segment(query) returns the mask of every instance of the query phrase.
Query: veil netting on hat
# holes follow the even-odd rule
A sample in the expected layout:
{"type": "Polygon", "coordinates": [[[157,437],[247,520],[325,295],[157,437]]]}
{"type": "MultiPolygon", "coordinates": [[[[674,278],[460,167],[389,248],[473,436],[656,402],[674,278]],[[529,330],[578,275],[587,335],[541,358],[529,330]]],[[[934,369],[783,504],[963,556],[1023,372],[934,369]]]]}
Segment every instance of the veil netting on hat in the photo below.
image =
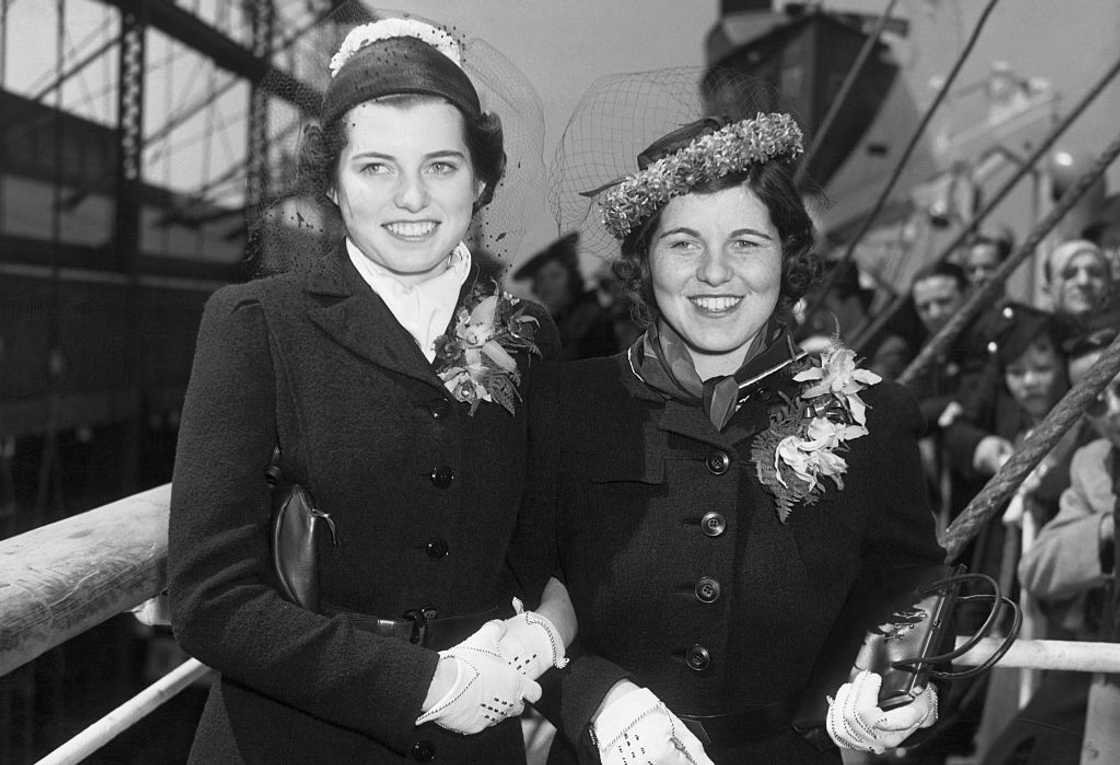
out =
{"type": "Polygon", "coordinates": [[[778,110],[789,112],[776,91],[762,79],[733,70],[720,68],[676,67],[657,70],[614,74],[597,79],[581,97],[566,126],[550,168],[549,205],[561,232],[579,231],[581,252],[609,261],[618,256],[618,244],[603,224],[598,204],[598,196],[616,181],[639,170],[636,157],[659,137],[708,115],[718,115],[733,121],[754,117],[757,113],[778,110]]]}
{"type": "MultiPolygon", "coordinates": [[[[284,52],[273,59],[279,65],[264,78],[261,87],[271,94],[290,94],[296,88],[309,86],[321,96],[330,80],[329,62],[350,31],[358,25],[388,18],[415,19],[443,29],[459,42],[462,66],[478,93],[483,111],[496,114],[501,121],[507,160],[504,174],[494,190],[493,199],[476,213],[465,241],[481,260],[492,255],[503,268],[516,261],[534,205],[545,210],[544,187],[546,173],[543,158],[544,123],[540,97],[522,71],[490,43],[456,26],[410,13],[375,7],[369,3],[350,0],[298,26],[296,34],[284,41],[284,52]]],[[[318,109],[300,109],[292,105],[294,98],[271,98],[269,106],[270,133],[269,160],[272,190],[255,208],[246,255],[247,270],[256,275],[316,267],[323,253],[345,233],[336,207],[323,196],[312,193],[300,184],[297,169],[300,139],[307,125],[318,121],[318,109]]]]}

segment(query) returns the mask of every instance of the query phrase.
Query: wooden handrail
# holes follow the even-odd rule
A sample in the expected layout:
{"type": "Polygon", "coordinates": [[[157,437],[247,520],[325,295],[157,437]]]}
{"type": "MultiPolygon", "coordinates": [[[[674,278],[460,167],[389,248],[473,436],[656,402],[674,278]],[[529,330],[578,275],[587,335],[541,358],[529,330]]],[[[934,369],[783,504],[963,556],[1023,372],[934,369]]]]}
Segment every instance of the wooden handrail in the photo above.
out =
{"type": "Polygon", "coordinates": [[[0,541],[0,664],[0,676],[6,675],[50,649],[159,593],[166,584],[167,529],[170,483],[0,541]]]}
{"type": "MultiPolygon", "coordinates": [[[[167,484],[0,542],[0,664],[1,677],[70,638],[158,594],[165,587],[168,513],[171,486],[167,484]]],[[[75,764],[147,715],[183,689],[209,675],[211,670],[191,659],[47,756],[43,763],[75,764]]],[[[1076,671],[1120,672],[1120,644],[1019,640],[1002,659],[1000,665],[1076,671]]],[[[981,663],[998,646],[998,639],[988,639],[953,664],[967,666],[981,663]]]]}

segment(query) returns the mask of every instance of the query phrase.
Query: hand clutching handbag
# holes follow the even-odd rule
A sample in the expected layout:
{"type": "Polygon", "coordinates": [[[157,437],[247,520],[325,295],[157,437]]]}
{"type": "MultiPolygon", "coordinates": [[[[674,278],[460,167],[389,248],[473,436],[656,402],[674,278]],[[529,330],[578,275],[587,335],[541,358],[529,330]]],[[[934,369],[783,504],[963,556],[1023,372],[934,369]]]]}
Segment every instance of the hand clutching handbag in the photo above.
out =
{"type": "MultiPolygon", "coordinates": [[[[882,679],[877,691],[877,709],[883,714],[918,702],[936,705],[937,694],[930,686],[978,675],[991,669],[1008,650],[1018,634],[1022,616],[1016,604],[1005,596],[992,578],[982,574],[966,573],[963,566],[958,566],[945,575],[908,593],[880,611],[878,617],[863,613],[870,621],[848,676],[849,683],[854,682],[864,691],[866,673],[873,673],[882,679]],[[1011,623],[999,648],[979,665],[963,670],[951,671],[950,663],[967,653],[996,628],[1002,614],[1011,613],[1011,623]],[[989,601],[991,606],[979,629],[959,646],[955,646],[954,617],[962,605],[974,601],[989,601]],[[970,584],[989,588],[990,592],[962,592],[970,584]]],[[[803,736],[822,749],[831,746],[825,723],[830,710],[822,698],[809,698],[802,707],[793,725],[803,736]]],[[[929,727],[931,719],[919,727],[929,727]]]]}
{"type": "Polygon", "coordinates": [[[931,680],[952,681],[976,676],[990,670],[1008,650],[1018,635],[1022,617],[1018,606],[1003,594],[995,580],[985,574],[967,573],[962,565],[948,576],[931,583],[914,595],[914,604],[894,611],[886,621],[870,629],[854,662],[853,674],[864,669],[879,674],[883,679],[879,694],[879,707],[888,710],[912,703],[931,680]],[[1011,624],[999,648],[981,664],[965,670],[946,670],[952,661],[965,655],[994,630],[1004,607],[1012,614],[1011,624]],[[953,616],[961,603],[988,600],[992,605],[981,627],[959,646],[954,646],[953,616]],[[962,586],[969,582],[987,585],[992,591],[962,594],[962,586]]]}

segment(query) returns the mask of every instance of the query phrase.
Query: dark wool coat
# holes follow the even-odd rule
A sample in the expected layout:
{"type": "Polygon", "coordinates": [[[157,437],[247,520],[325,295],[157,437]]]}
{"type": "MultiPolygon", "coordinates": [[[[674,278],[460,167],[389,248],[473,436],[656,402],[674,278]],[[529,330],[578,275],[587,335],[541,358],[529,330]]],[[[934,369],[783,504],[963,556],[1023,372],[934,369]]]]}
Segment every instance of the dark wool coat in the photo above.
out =
{"type": "MultiPolygon", "coordinates": [[[[880,585],[908,587],[939,572],[944,557],[924,495],[916,439],[922,421],[911,395],[888,381],[866,391],[870,435],[851,442],[844,491],[832,487],[817,505],[797,507],[784,525],[749,460],[752,436],[766,428],[776,386],[795,396],[797,388],[787,372],[762,381],[722,433],[698,407],[665,398],[638,381],[625,354],[565,365],[545,365],[534,392],[542,399],[534,414],[544,436],[531,439],[534,454],[531,499],[556,517],[557,562],[575,605],[583,654],[560,674],[560,714],[569,740],[586,743],[586,727],[607,690],[623,676],[649,688],[675,712],[700,715],[723,714],[809,696],[821,703],[845,681],[867,623],[841,624],[841,607],[874,602],[880,585]]],[[[729,749],[708,748],[716,763],[839,763],[838,750],[819,751],[787,726],[766,740],[729,749]]],[[[781,360],[772,348],[750,362],[760,371],[781,360]]],[[[553,761],[570,762],[574,753],[554,751],[553,761]]]]}
{"type": "MultiPolygon", "coordinates": [[[[344,613],[327,619],[282,600],[271,571],[267,536],[269,511],[264,474],[275,445],[281,448],[283,473],[311,489],[321,509],[334,517],[341,545],[319,549],[322,600],[343,611],[398,618],[408,609],[434,606],[441,616],[470,615],[508,604],[515,592],[532,594],[541,584],[518,580],[508,552],[515,543],[526,460],[526,407],[520,403],[515,417],[496,404],[482,403],[474,416],[450,396],[414,342],[337,247],[316,273],[286,275],[219,289],[206,305],[182,419],[171,501],[169,570],[174,629],[185,650],[220,672],[202,717],[191,758],[195,763],[390,763],[437,758],[440,763],[523,762],[524,755],[519,723],[514,719],[473,737],[456,736],[434,725],[414,726],[438,659],[436,651],[357,629],[344,613]]],[[[557,350],[555,327],[538,306],[530,307],[542,323],[538,339],[547,354],[557,350]]],[[[519,356],[525,391],[540,364],[519,356]]]]}

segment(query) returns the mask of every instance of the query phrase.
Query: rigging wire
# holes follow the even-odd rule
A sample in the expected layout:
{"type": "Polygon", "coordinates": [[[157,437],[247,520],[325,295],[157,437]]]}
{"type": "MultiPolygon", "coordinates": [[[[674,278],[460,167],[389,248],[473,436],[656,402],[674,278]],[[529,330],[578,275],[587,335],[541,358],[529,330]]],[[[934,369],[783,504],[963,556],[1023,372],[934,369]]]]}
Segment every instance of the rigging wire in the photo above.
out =
{"type": "Polygon", "coordinates": [[[888,22],[898,0],[888,0],[886,7],[880,15],[873,30],[868,36],[847,73],[836,96],[832,100],[828,110],[817,130],[809,147],[802,158],[794,176],[794,184],[799,187],[806,178],[812,163],[854,86],[888,22]]]}
{"type": "MultiPolygon", "coordinates": [[[[1050,133],[1018,166],[1016,170],[992,196],[948,245],[943,248],[934,262],[945,262],[1003,201],[1023,177],[1034,171],[1035,167],[1064,133],[1100,95],[1108,85],[1120,72],[1120,58],[1117,58],[1082,97],[1070,112],[1063,117],[1050,133]]],[[[868,320],[854,332],[853,348],[860,350],[900,311],[907,301],[909,289],[896,295],[893,301],[872,320],[868,320]]]]}
{"type": "Polygon", "coordinates": [[[1120,135],[1117,136],[1095,162],[1063,195],[1047,216],[1037,224],[1020,247],[997,267],[990,280],[975,289],[939,332],[923,347],[917,356],[903,372],[897,381],[904,385],[912,384],[934,360],[946,352],[972,320],[985,308],[994,304],[1000,291],[1013,271],[1034,252],[1041,242],[1097,180],[1102,176],[1109,166],[1120,154],[1120,135]]]}
{"type": "MultiPolygon", "coordinates": [[[[41,100],[60,84],[60,80],[66,79],[71,73],[56,74],[62,69],[44,71],[29,85],[28,90],[38,93],[31,100],[41,100]]],[[[111,33],[110,26],[111,20],[103,20],[99,26],[90,32],[78,43],[72,44],[70,48],[59,61],[73,60],[77,58],[82,49],[93,40],[100,37],[104,33],[108,33],[107,38],[110,44],[115,44],[115,38],[111,33]]],[[[94,58],[105,50],[104,42],[98,49],[94,56],[85,58],[94,58]]]]}
{"type": "Polygon", "coordinates": [[[939,89],[933,101],[914,130],[888,181],[881,191],[870,213],[865,216],[856,234],[850,241],[842,257],[834,262],[834,267],[822,280],[817,297],[806,313],[810,314],[819,309],[838,272],[838,266],[849,261],[863,238],[867,233],[885,206],[908,161],[936,111],[947,95],[974,47],[988,19],[999,0],[988,0],[964,47],[958,55],[950,72],[939,89]]]}

